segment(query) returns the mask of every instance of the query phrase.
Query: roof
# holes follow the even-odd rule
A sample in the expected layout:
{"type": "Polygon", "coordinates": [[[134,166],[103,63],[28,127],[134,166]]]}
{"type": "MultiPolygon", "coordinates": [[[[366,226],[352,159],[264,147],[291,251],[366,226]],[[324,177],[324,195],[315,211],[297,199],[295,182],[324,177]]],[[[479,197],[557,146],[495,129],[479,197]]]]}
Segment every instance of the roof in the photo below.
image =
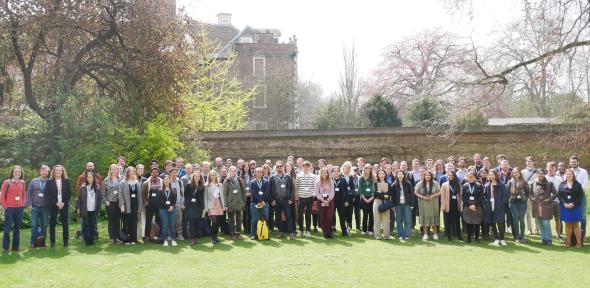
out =
{"type": "Polygon", "coordinates": [[[223,47],[233,39],[241,31],[232,25],[225,25],[202,23],[198,23],[197,26],[198,31],[205,30],[207,33],[207,37],[215,42],[216,45],[223,47]]]}

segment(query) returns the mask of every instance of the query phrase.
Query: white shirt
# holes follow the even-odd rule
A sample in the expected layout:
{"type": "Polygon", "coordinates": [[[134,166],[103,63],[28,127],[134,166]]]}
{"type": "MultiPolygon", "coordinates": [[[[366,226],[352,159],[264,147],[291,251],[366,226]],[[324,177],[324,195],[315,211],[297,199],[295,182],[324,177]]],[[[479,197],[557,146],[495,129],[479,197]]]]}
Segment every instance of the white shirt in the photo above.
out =
{"type": "Polygon", "coordinates": [[[577,181],[580,183],[584,190],[586,190],[588,186],[588,172],[584,169],[580,167],[579,167],[575,169],[571,169],[573,170],[577,181]]]}
{"type": "Polygon", "coordinates": [[[56,182],[56,184],[58,192],[58,197],[57,195],[58,201],[56,202],[60,203],[64,203],[62,201],[62,181],[61,179],[57,179],[56,182]]]}
{"type": "Polygon", "coordinates": [[[96,209],[96,201],[95,197],[96,197],[94,189],[91,188],[93,187],[87,186],[87,211],[90,212],[94,212],[96,209]]]}
{"type": "Polygon", "coordinates": [[[403,185],[404,184],[400,183],[400,204],[405,204],[405,198],[404,194],[403,185]]]}

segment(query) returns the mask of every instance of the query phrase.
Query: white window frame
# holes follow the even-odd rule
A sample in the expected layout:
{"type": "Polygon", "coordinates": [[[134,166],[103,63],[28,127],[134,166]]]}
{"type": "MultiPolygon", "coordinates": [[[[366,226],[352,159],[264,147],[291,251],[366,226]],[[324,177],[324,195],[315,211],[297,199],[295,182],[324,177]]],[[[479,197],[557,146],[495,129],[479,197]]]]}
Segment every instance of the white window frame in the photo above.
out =
{"type": "MultiPolygon", "coordinates": [[[[265,81],[266,77],[266,68],[265,57],[253,57],[253,67],[252,72],[253,78],[256,78],[256,82],[261,92],[257,93],[262,93],[263,100],[263,104],[261,105],[255,105],[257,104],[254,98],[253,101],[253,108],[267,108],[267,89],[265,81]],[[262,60],[262,79],[258,78],[257,74],[256,73],[256,61],[258,60],[262,60]]],[[[255,97],[258,96],[257,94],[255,97]]]]}

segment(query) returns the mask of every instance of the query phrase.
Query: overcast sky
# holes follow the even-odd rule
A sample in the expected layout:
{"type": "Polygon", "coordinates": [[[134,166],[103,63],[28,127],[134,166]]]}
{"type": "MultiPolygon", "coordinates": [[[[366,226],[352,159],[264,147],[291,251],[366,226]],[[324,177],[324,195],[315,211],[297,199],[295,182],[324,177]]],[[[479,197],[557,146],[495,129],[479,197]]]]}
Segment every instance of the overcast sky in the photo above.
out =
{"type": "Polygon", "coordinates": [[[468,16],[463,10],[451,15],[445,6],[443,0],[417,0],[377,1],[373,0],[353,1],[329,1],[311,0],[289,1],[251,0],[177,0],[177,6],[184,9],[187,14],[203,22],[216,23],[216,13],[232,13],[232,24],[240,30],[247,25],[257,28],[278,28],[282,34],[281,40],[286,42],[293,35],[297,35],[299,54],[298,61],[299,77],[321,84],[326,96],[336,89],[341,66],[342,46],[354,43],[356,47],[362,76],[367,78],[373,69],[379,64],[385,47],[415,33],[431,28],[440,28],[466,36],[472,35],[477,43],[485,43],[490,33],[502,25],[513,20],[521,14],[520,0],[474,0],[475,4],[473,17],[468,16]]]}

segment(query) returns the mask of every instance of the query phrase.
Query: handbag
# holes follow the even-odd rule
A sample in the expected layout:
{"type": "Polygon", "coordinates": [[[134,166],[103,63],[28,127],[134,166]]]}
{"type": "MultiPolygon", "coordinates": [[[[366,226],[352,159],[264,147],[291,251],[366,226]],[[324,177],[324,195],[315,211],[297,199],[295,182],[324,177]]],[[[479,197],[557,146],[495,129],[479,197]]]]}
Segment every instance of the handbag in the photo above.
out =
{"type": "Polygon", "coordinates": [[[389,200],[383,200],[381,204],[378,206],[378,210],[381,214],[382,213],[394,207],[394,205],[393,201],[389,200]]]}
{"type": "Polygon", "coordinates": [[[321,202],[318,200],[314,200],[312,204],[312,214],[319,214],[320,212],[321,202]]]}

